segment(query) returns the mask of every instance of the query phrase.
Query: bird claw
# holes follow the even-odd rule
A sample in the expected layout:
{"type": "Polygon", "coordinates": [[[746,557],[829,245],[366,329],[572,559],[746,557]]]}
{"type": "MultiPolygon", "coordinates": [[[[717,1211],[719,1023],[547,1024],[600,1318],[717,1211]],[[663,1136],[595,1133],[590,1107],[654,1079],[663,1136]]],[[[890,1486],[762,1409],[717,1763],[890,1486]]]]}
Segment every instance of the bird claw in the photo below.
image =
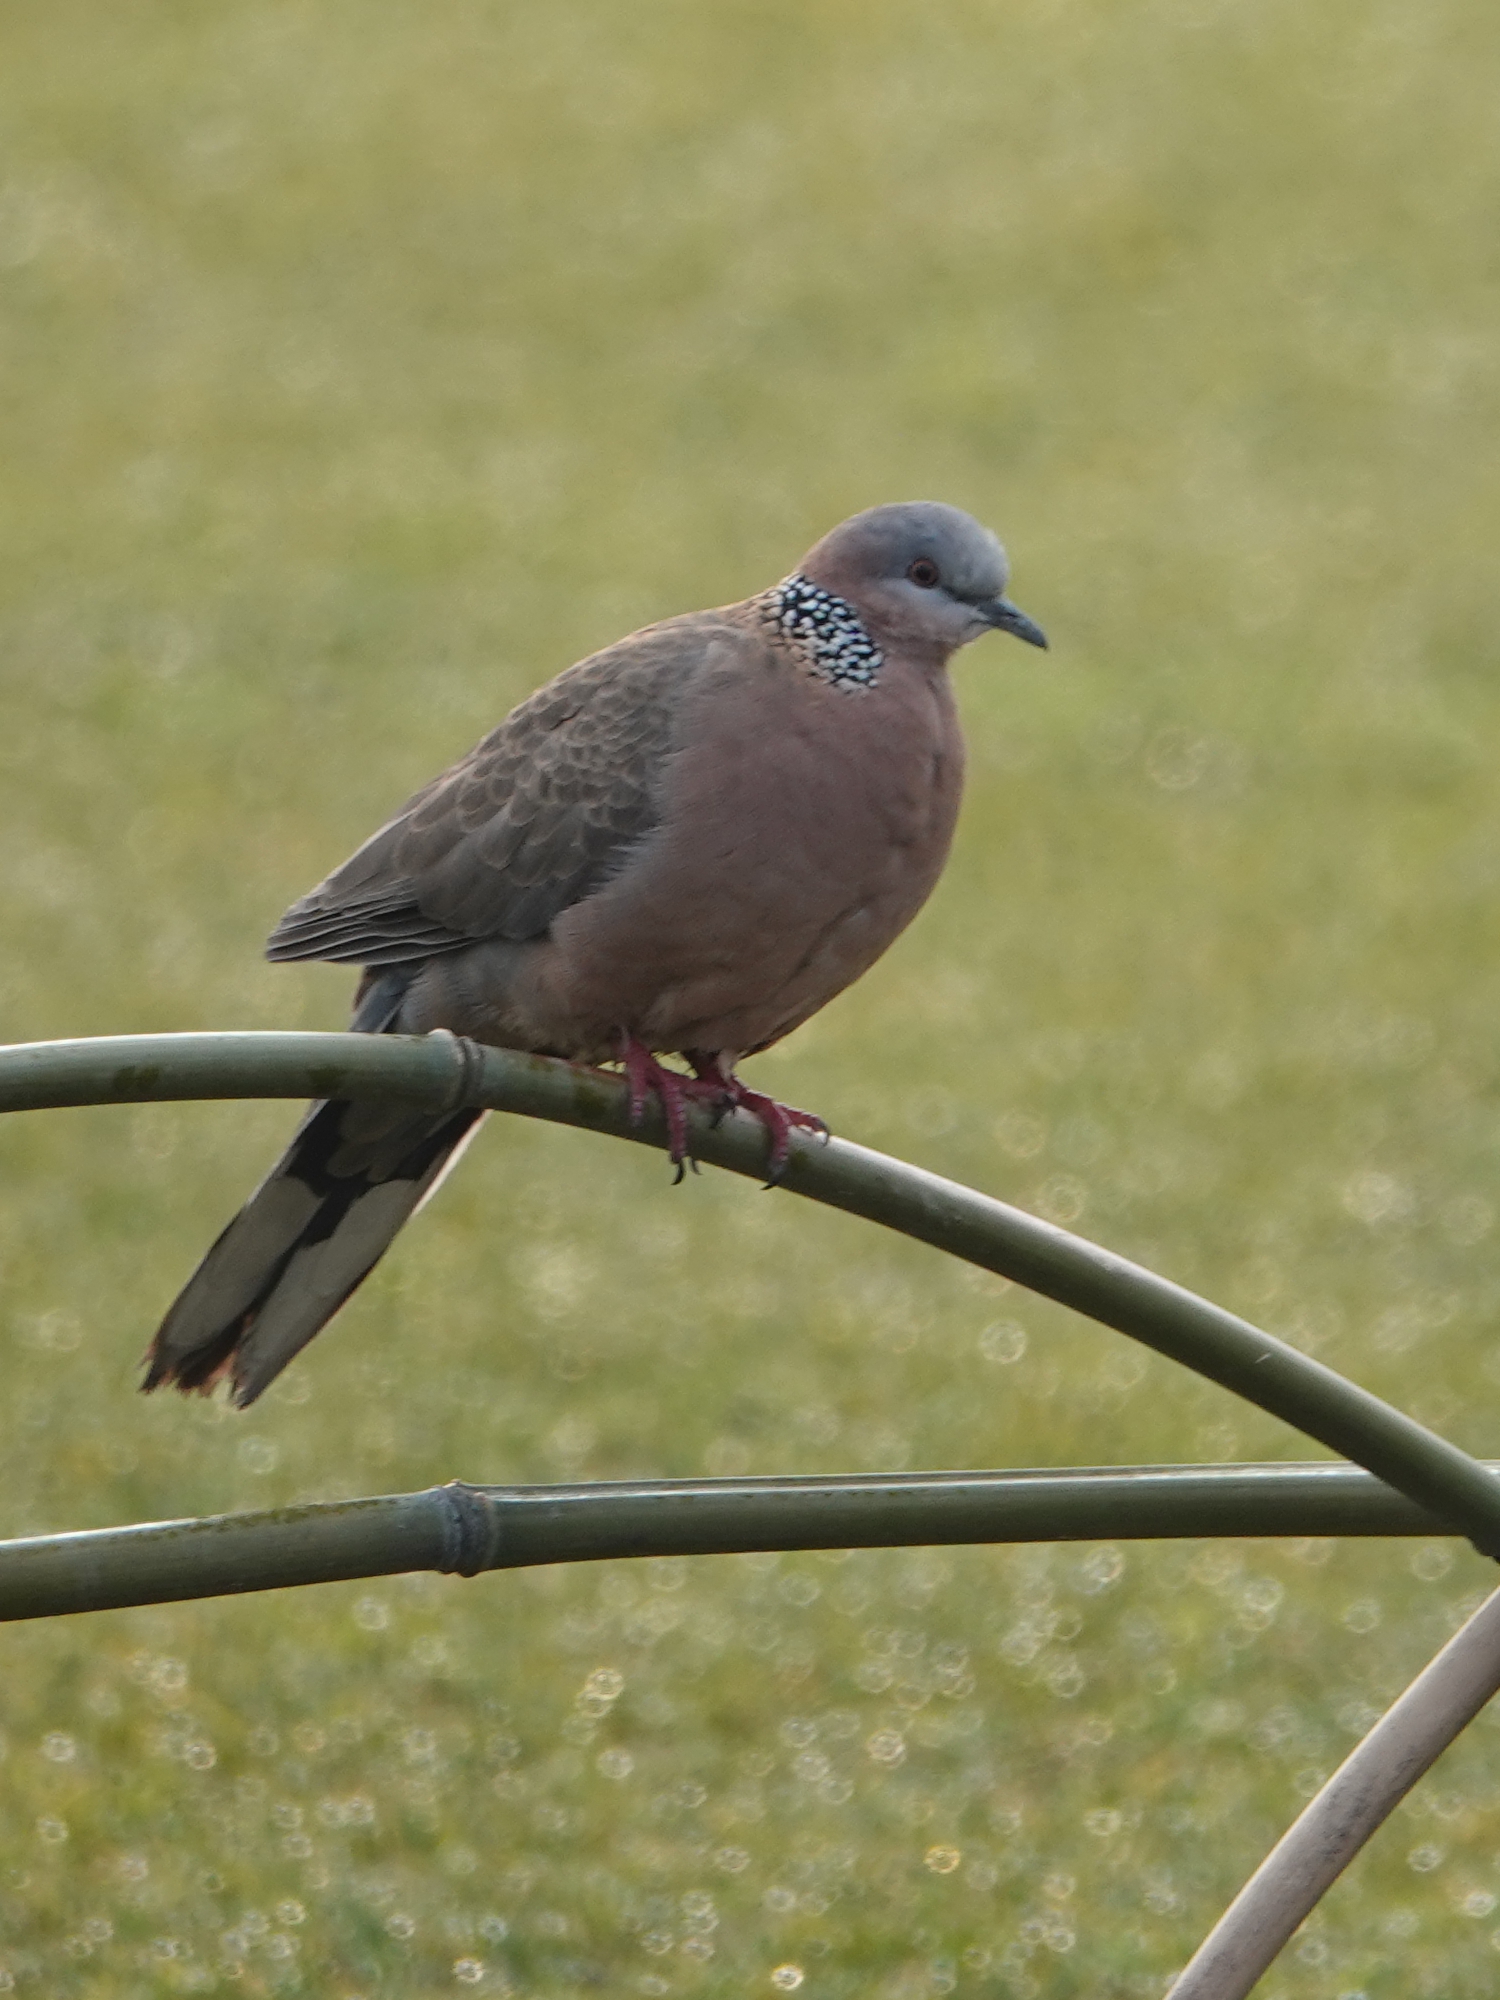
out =
{"type": "Polygon", "coordinates": [[[737,1107],[747,1111],[765,1126],[771,1141],[765,1186],[768,1190],[779,1185],[789,1164],[793,1131],[806,1131],[826,1140],[830,1137],[828,1125],[819,1116],[782,1104],[766,1095],[743,1088],[736,1100],[737,1107]]]}

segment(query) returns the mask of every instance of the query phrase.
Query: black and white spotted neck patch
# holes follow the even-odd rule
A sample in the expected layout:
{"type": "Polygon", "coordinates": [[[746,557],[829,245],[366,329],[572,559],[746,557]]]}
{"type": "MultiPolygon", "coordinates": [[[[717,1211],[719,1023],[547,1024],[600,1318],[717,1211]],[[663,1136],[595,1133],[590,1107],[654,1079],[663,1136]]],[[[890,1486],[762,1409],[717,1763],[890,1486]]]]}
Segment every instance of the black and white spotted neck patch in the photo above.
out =
{"type": "Polygon", "coordinates": [[[801,654],[813,671],[837,687],[853,690],[875,685],[884,659],[849,602],[795,572],[768,593],[770,616],[782,636],[801,654]]]}

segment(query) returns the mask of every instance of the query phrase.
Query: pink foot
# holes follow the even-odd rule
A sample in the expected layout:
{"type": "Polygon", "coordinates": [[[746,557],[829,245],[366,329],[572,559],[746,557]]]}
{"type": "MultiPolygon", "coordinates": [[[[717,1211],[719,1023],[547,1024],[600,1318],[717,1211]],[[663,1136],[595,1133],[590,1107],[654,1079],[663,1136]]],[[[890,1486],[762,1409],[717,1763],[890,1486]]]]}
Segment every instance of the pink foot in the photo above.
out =
{"type": "Polygon", "coordinates": [[[758,1119],[766,1129],[770,1142],[766,1186],[777,1186],[785,1171],[790,1155],[791,1135],[794,1130],[806,1130],[827,1139],[829,1127],[816,1115],[783,1104],[762,1093],[751,1090],[730,1071],[724,1070],[718,1056],[705,1056],[691,1051],[687,1053],[700,1087],[708,1085],[721,1109],[742,1109],[758,1119]]]}
{"type": "Polygon", "coordinates": [[[668,1134],[670,1160],[677,1170],[674,1184],[680,1183],[691,1161],[688,1149],[687,1106],[690,1101],[720,1101],[723,1091],[664,1066],[632,1033],[620,1030],[621,1059],[628,1082],[630,1124],[639,1125],[649,1097],[654,1094],[660,1102],[668,1134]]]}

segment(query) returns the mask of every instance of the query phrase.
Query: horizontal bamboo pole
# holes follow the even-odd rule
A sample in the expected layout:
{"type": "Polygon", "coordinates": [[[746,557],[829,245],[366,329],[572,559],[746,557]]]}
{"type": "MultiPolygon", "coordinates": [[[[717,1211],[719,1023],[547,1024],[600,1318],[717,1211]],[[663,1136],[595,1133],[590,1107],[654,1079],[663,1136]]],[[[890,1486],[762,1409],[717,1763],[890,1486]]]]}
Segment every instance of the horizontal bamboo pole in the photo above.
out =
{"type": "Polygon", "coordinates": [[[1441,1535],[1442,1523],[1367,1473],[1337,1464],[1268,1464],[1225,1467],[1150,1467],[864,1476],[619,1482],[533,1487],[442,1486],[418,1492],[0,1542],[0,1620],[16,1620],[423,1570],[454,1574],[611,1558],[834,1548],[1175,1538],[1441,1535]]]}
{"type": "MultiPolygon", "coordinates": [[[[1500,1554],[1500,1482],[1479,1462],[1373,1395],[1250,1323],[1094,1244],[970,1189],[845,1141],[820,1142],[798,1134],[782,1185],[814,1200],[856,1214],[1014,1280],[1120,1331],[1232,1390],[1365,1468],[1493,1554],[1500,1554]]],[[[656,1107],[632,1129],[623,1079],[543,1058],[461,1042],[443,1033],[425,1037],[237,1033],[125,1037],[0,1048],[0,1110],[199,1098],[390,1095],[445,1109],[468,1103],[662,1145],[666,1135],[656,1107]]],[[[767,1135],[755,1119],[737,1112],[717,1125],[696,1109],[689,1121],[694,1155],[731,1171],[757,1177],[764,1172],[767,1135]]]]}

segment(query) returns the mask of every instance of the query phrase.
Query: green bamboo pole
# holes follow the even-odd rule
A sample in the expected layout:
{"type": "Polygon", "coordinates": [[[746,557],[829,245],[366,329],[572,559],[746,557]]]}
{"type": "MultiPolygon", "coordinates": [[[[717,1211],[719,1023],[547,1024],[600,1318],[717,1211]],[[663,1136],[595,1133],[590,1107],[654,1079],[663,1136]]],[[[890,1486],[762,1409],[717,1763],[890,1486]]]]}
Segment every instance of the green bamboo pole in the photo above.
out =
{"type": "Polygon", "coordinates": [[[1270,1464],[1227,1467],[1143,1467],[880,1476],[689,1480],[525,1487],[442,1486],[419,1492],[0,1542],[0,1622],[423,1570],[470,1576],[489,1570],[610,1558],[833,1548],[1242,1536],[1406,1536],[1442,1534],[1443,1524],[1366,1472],[1334,1464],[1270,1464]]]}
{"type": "MultiPolygon", "coordinates": [[[[1096,1245],[972,1190],[845,1141],[820,1142],[798,1136],[783,1182],[789,1190],[871,1220],[1014,1280],[1119,1330],[1232,1390],[1369,1470],[1437,1517],[1463,1530],[1485,1553],[1500,1554],[1500,1482],[1480,1463],[1384,1402],[1248,1322],[1096,1245]]],[[[0,1111],[118,1102],[290,1096],[394,1096],[444,1109],[466,1102],[663,1146],[666,1133],[654,1106],[635,1130],[629,1124],[623,1079],[551,1060],[474,1045],[440,1033],[426,1037],[235,1033],[128,1037],[23,1045],[0,1050],[0,1111]]],[[[691,1119],[692,1149],[702,1160],[750,1177],[764,1171],[766,1134],[743,1113],[714,1124],[696,1110],[691,1119]]]]}

